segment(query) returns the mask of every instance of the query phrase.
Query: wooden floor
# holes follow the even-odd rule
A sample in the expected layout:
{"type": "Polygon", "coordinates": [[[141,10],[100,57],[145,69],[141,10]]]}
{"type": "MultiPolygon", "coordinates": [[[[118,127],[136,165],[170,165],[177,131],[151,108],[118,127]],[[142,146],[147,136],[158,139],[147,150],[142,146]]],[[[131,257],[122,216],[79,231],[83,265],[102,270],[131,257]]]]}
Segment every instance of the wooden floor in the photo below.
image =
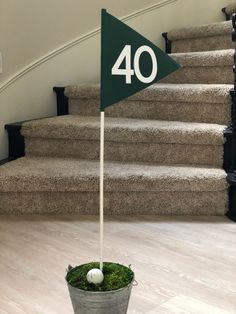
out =
{"type": "MultiPolygon", "coordinates": [[[[105,259],[131,265],[135,273],[139,285],[133,288],[128,314],[184,314],[236,314],[236,225],[225,218],[172,218],[143,216],[141,217],[116,217],[107,219],[105,227],[105,259]]],[[[98,260],[98,225],[96,217],[61,216],[6,217],[0,216],[0,314],[73,314],[64,278],[67,264],[73,265],[91,261],[98,260]]]]}

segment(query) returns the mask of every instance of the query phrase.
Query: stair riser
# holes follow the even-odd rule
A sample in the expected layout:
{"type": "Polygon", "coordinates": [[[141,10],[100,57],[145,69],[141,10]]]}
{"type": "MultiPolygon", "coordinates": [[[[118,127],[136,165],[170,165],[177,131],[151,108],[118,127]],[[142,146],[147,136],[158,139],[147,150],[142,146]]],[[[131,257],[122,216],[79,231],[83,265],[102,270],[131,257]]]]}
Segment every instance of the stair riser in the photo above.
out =
{"type": "MultiPolygon", "coordinates": [[[[223,191],[211,192],[118,192],[106,192],[104,196],[105,214],[121,214],[125,215],[134,214],[176,215],[224,215],[227,210],[227,205],[228,201],[227,190],[223,191]]],[[[66,192],[16,193],[11,192],[9,193],[0,193],[0,214],[64,214],[68,213],[85,214],[98,214],[99,210],[99,192],[66,192]]]]}
{"type": "Polygon", "coordinates": [[[172,53],[187,52],[208,51],[226,49],[230,49],[234,48],[234,44],[232,43],[231,34],[227,35],[226,35],[207,37],[193,38],[181,40],[173,41],[172,44],[172,50],[171,48],[172,53]]]}
{"type": "Polygon", "coordinates": [[[232,66],[218,67],[185,67],[173,73],[163,80],[160,82],[165,83],[172,83],[207,84],[233,84],[234,80],[233,69],[233,64],[232,66]]]}
{"type": "MultiPolygon", "coordinates": [[[[106,116],[111,117],[121,117],[143,119],[152,119],[170,121],[198,122],[205,123],[215,123],[225,125],[229,125],[231,108],[230,103],[214,104],[201,102],[201,103],[174,102],[142,101],[124,101],[106,109],[106,116]]],[[[74,115],[89,116],[97,116],[100,114],[99,107],[99,101],[96,99],[69,99],[69,113],[74,115]]]]}
{"type": "MultiPolygon", "coordinates": [[[[207,165],[217,167],[222,167],[223,161],[223,146],[192,145],[178,144],[164,144],[142,143],[132,143],[110,142],[105,142],[105,160],[114,161],[141,162],[167,164],[180,164],[203,165],[207,165]]],[[[99,141],[88,141],[55,139],[27,138],[26,141],[26,156],[61,157],[67,157],[72,158],[98,160],[99,158],[100,145],[99,141]]]]}

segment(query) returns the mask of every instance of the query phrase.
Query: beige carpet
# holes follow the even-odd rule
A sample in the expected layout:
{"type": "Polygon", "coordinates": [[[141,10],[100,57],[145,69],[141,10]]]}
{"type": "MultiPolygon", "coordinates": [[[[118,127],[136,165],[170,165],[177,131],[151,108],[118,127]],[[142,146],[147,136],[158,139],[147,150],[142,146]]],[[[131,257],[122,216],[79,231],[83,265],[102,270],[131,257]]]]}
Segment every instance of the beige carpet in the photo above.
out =
{"type": "MultiPolygon", "coordinates": [[[[183,68],[160,83],[156,84],[110,108],[106,111],[105,128],[105,214],[135,214],[224,215],[228,207],[228,189],[225,172],[222,168],[224,138],[222,133],[230,121],[231,100],[229,94],[233,81],[233,73],[232,69],[234,52],[231,40],[231,21],[170,31],[167,36],[172,42],[173,58],[182,64],[183,68]]],[[[22,133],[25,137],[26,157],[17,160],[0,167],[0,213],[82,213],[97,214],[99,206],[99,85],[75,85],[66,87],[65,94],[69,99],[69,115],[37,120],[25,123],[22,128],[22,133]]]]}
{"type": "MultiPolygon", "coordinates": [[[[105,141],[106,139],[105,152],[105,159],[117,161],[130,161],[167,164],[178,164],[207,165],[217,167],[221,167],[223,162],[223,146],[224,140],[223,135],[224,125],[199,123],[191,123],[175,121],[166,121],[107,117],[106,122],[105,141]]],[[[26,139],[26,152],[28,156],[61,157],[68,157],[88,159],[99,159],[99,150],[100,122],[99,117],[93,117],[74,115],[68,115],[25,123],[22,129],[22,133],[26,139]]]]}
{"type": "Polygon", "coordinates": [[[175,72],[163,80],[161,82],[173,83],[177,83],[181,81],[183,83],[190,83],[219,84],[224,83],[229,84],[233,84],[234,80],[234,75],[232,69],[233,65],[234,49],[226,49],[222,50],[199,52],[177,53],[172,54],[173,58],[183,66],[178,72],[175,72]]]}
{"type": "MultiPolygon", "coordinates": [[[[227,209],[227,199],[225,173],[222,169],[180,166],[162,166],[156,165],[105,162],[105,214],[142,214],[146,213],[157,214],[223,215],[227,209]]],[[[99,212],[99,162],[74,159],[56,158],[27,158],[23,157],[2,167],[0,181],[0,212],[5,213],[73,213],[94,214],[99,212]]]]}
{"type": "MultiPolygon", "coordinates": [[[[107,108],[106,112],[106,116],[117,117],[123,117],[143,119],[150,119],[170,121],[202,122],[207,123],[228,124],[230,120],[231,100],[229,92],[233,85],[225,84],[156,84],[122,102],[107,108]]],[[[84,116],[90,116],[99,115],[99,85],[79,85],[66,87],[65,93],[69,98],[69,108],[70,114],[84,116]]]]}
{"type": "Polygon", "coordinates": [[[170,31],[168,34],[168,38],[172,41],[172,52],[182,52],[205,51],[228,49],[234,47],[231,37],[232,23],[230,20],[225,22],[215,23],[211,24],[180,29],[170,31]]]}

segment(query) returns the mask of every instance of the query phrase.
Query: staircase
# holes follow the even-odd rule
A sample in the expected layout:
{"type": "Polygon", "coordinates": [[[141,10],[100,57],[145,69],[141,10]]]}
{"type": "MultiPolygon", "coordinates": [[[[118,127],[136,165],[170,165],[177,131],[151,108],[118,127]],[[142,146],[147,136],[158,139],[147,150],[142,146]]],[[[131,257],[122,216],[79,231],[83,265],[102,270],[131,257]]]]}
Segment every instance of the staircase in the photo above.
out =
{"type": "MultiPolygon", "coordinates": [[[[224,150],[224,131],[230,123],[231,115],[231,103],[230,90],[233,86],[233,78],[234,51],[231,39],[232,21],[223,22],[170,31],[166,36],[174,59],[183,65],[183,68],[164,79],[161,83],[154,85],[122,102],[106,109],[105,133],[105,214],[149,214],[172,215],[224,215],[228,210],[228,185],[226,181],[226,173],[223,168],[224,150]]],[[[69,115],[60,116],[26,122],[22,124],[21,133],[25,139],[25,156],[0,167],[0,213],[12,214],[63,213],[97,214],[99,210],[99,86],[66,86],[65,93],[69,100],[69,115]]],[[[228,9],[230,15],[234,10],[231,5],[228,9]]]]}

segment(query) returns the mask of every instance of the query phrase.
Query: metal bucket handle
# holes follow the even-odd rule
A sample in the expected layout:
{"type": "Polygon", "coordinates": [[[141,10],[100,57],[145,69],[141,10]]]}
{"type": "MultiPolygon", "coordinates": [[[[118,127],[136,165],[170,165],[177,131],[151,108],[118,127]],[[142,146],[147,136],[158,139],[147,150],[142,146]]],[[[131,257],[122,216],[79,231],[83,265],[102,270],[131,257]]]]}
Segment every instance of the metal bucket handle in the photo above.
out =
{"type": "Polygon", "coordinates": [[[74,267],[73,267],[70,265],[69,264],[66,270],[67,273],[71,271],[74,267]]]}
{"type": "Polygon", "coordinates": [[[134,278],[132,286],[134,287],[138,286],[138,281],[135,279],[134,278]]]}

